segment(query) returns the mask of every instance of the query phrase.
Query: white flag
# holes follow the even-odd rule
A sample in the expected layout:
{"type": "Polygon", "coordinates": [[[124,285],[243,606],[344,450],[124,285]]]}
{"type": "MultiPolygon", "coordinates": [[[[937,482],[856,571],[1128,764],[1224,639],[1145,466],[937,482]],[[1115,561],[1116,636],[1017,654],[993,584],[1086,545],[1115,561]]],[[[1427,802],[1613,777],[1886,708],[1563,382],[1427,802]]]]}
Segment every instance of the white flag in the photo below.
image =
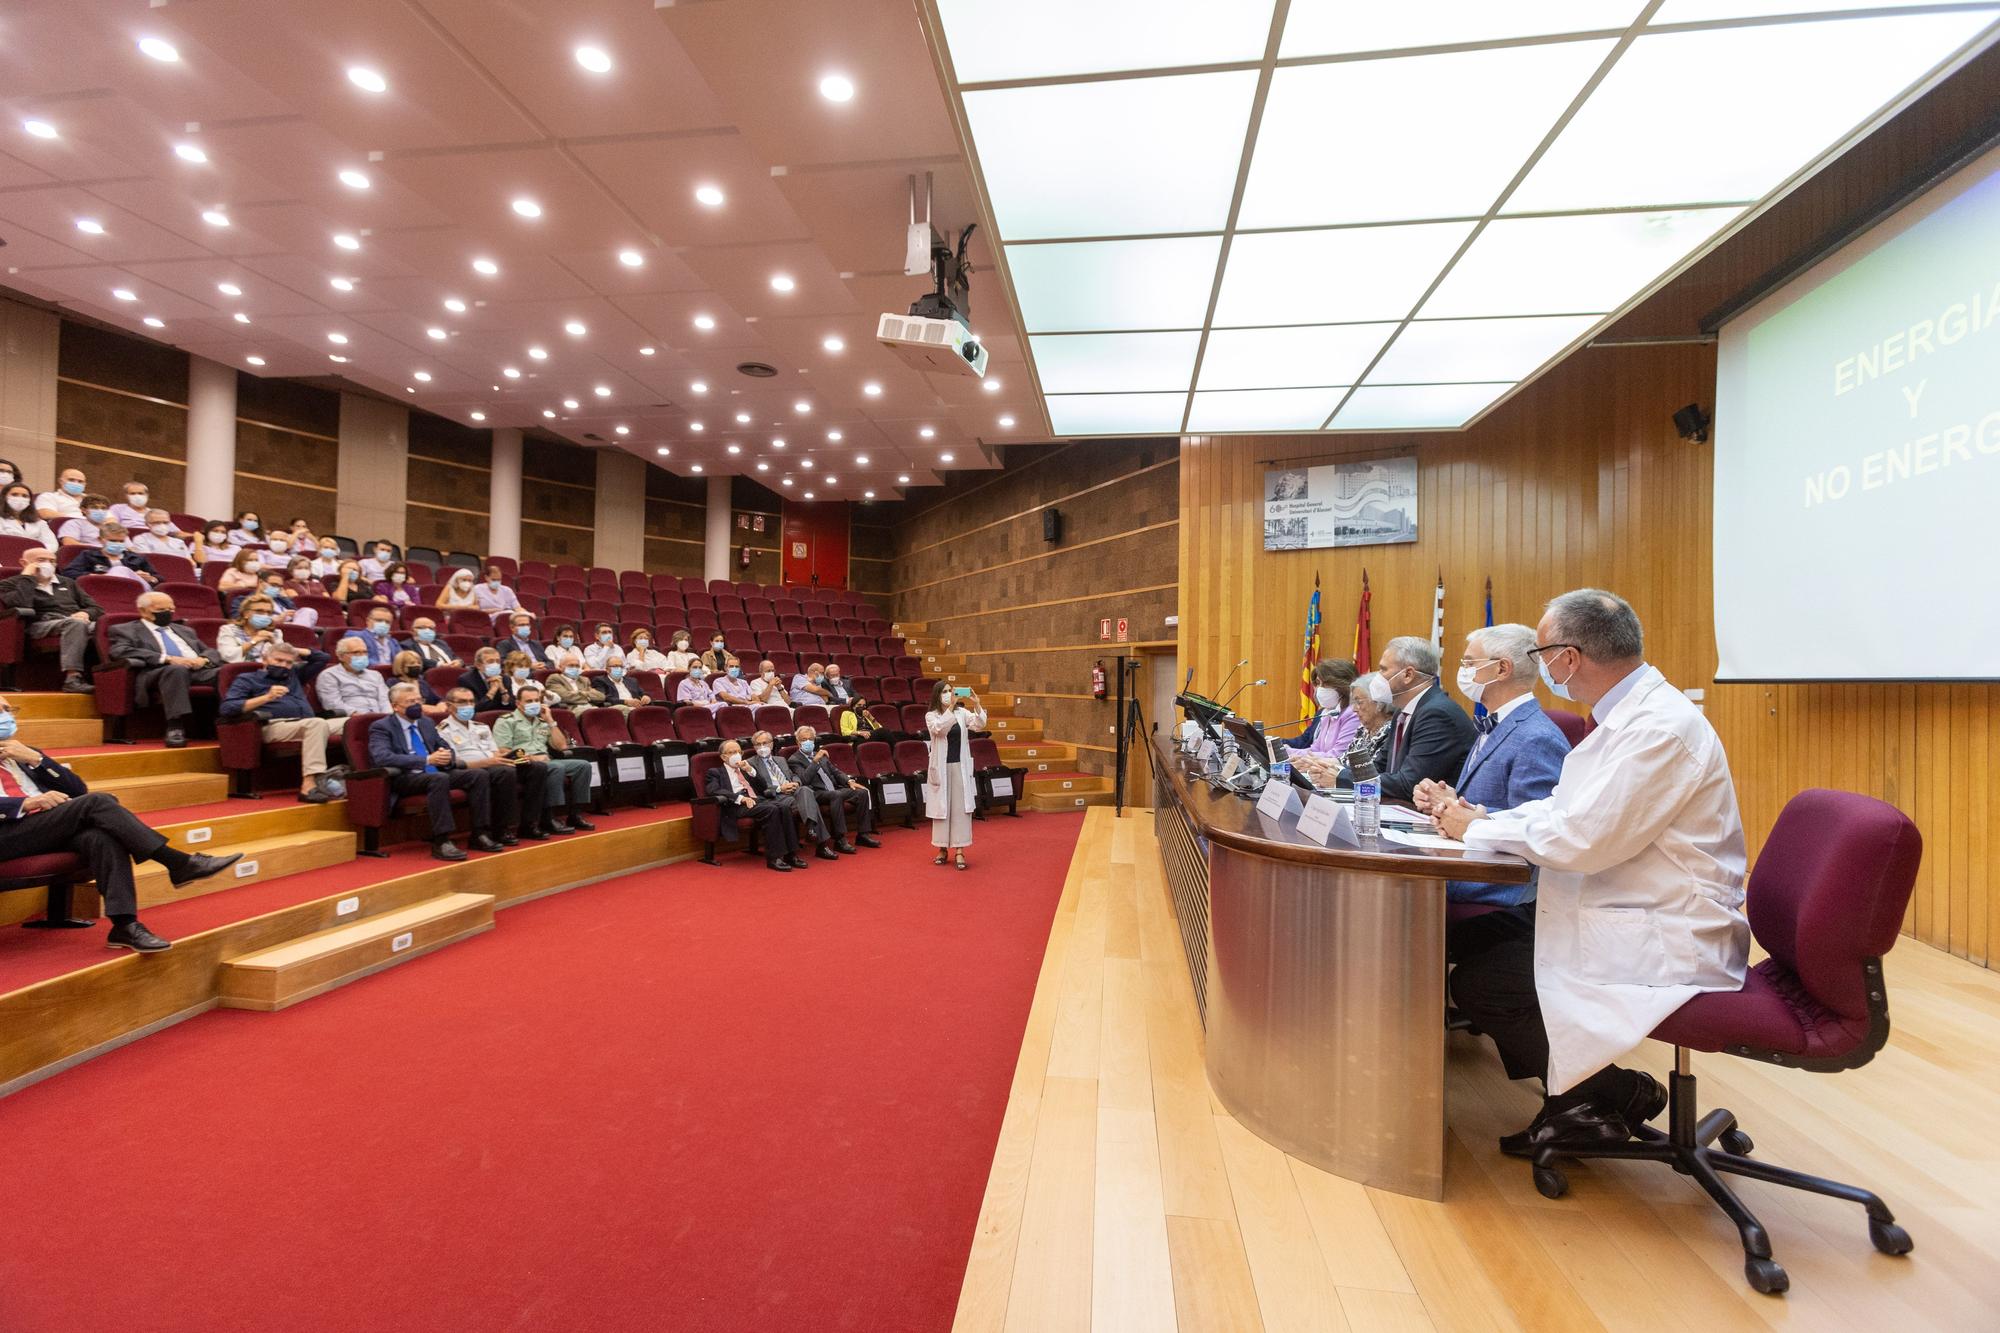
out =
{"type": "Polygon", "coordinates": [[[1434,610],[1430,641],[1431,650],[1442,658],[1443,648],[1443,612],[1445,588],[1440,567],[1435,593],[1434,610]]]}

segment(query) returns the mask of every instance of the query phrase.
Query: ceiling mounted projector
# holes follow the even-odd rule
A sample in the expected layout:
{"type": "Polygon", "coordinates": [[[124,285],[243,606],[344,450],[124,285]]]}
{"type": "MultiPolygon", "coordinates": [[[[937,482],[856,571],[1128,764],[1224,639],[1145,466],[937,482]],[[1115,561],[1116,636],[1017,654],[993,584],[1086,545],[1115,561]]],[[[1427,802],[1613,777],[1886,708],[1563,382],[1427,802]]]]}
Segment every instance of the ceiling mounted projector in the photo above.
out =
{"type": "Polygon", "coordinates": [[[922,370],[985,377],[989,353],[969,328],[969,281],[972,267],[965,261],[968,242],[977,224],[968,224],[959,235],[955,249],[936,232],[930,221],[931,174],[926,172],[924,218],[917,220],[917,182],[913,173],[910,178],[910,218],[906,249],[906,275],[916,276],[929,271],[934,288],[913,302],[907,314],[885,313],[878,320],[877,339],[907,364],[922,370]]]}
{"type": "Polygon", "coordinates": [[[989,358],[987,350],[958,319],[884,313],[879,317],[877,339],[905,362],[920,370],[966,374],[979,378],[985,375],[989,358]]]}

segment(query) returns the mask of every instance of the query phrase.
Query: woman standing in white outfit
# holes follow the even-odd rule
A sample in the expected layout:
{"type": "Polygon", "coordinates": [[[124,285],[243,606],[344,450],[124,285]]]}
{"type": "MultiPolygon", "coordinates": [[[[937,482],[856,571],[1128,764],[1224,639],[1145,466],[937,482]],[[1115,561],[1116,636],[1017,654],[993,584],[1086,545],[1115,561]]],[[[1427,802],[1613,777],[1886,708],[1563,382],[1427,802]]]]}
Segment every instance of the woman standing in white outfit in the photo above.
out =
{"type": "Polygon", "coordinates": [[[933,864],[944,865],[948,852],[954,855],[957,869],[967,869],[963,851],[972,842],[971,819],[977,797],[972,777],[971,730],[985,728],[988,719],[975,691],[962,699],[948,682],[940,681],[934,686],[926,721],[929,751],[924,797],[926,816],[932,820],[932,842],[939,850],[933,864]]]}

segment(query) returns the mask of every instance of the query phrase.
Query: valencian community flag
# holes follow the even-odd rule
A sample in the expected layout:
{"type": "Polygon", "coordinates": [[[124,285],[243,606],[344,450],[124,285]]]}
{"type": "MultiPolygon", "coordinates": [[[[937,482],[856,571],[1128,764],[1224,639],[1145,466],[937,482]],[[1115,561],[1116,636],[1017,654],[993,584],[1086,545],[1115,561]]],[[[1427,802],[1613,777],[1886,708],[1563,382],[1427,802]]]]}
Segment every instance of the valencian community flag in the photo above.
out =
{"type": "Polygon", "coordinates": [[[1317,704],[1311,675],[1319,661],[1319,650],[1321,615],[1321,597],[1319,576],[1316,571],[1314,589],[1308,602],[1303,639],[1302,660],[1300,671],[1300,720],[1310,720],[1317,712],[1317,704]]]}
{"type": "Polygon", "coordinates": [[[1364,567],[1362,571],[1362,586],[1356,620],[1353,657],[1359,671],[1365,672],[1373,669],[1374,657],[1371,640],[1370,604],[1371,594],[1367,572],[1364,567]]]}

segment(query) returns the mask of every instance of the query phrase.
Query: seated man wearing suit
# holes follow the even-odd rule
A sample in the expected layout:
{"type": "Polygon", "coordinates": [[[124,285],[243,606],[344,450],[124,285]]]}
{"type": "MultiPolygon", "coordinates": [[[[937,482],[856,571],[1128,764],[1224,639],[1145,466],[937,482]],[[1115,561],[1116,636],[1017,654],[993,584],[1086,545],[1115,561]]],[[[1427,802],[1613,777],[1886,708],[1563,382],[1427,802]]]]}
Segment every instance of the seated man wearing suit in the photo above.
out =
{"type": "Polygon", "coordinates": [[[763,839],[768,869],[789,872],[795,862],[801,866],[796,822],[791,808],[774,799],[767,799],[746,762],[739,742],[729,739],[720,748],[721,765],[708,771],[705,781],[705,794],[717,802],[720,830],[724,838],[732,843],[739,839],[739,821],[749,819],[756,823],[763,839]]]}
{"type": "MultiPolygon", "coordinates": [[[[786,761],[775,754],[773,737],[770,732],[759,730],[751,737],[752,753],[745,758],[745,767],[760,795],[766,802],[782,806],[796,814],[806,833],[816,846],[816,855],[823,859],[838,860],[838,854],[828,845],[831,840],[819,803],[801,784],[786,761]]],[[[795,852],[790,861],[794,869],[805,869],[809,866],[803,856],[795,852]]]]}
{"type": "MultiPolygon", "coordinates": [[[[1471,718],[1437,686],[1439,656],[1426,639],[1403,636],[1391,639],[1382,651],[1379,672],[1390,688],[1396,712],[1392,722],[1387,766],[1381,770],[1381,799],[1385,802],[1411,802],[1416,786],[1424,780],[1450,781],[1457,776],[1476,737],[1471,718]]],[[[1352,782],[1348,772],[1343,769],[1342,783],[1352,782]]]]}
{"type": "MultiPolygon", "coordinates": [[[[858,844],[873,848],[881,846],[874,834],[874,817],[872,799],[866,786],[856,777],[843,773],[826,753],[818,748],[815,729],[810,726],[799,726],[794,735],[799,746],[790,759],[791,769],[805,789],[813,795],[821,809],[823,820],[831,823],[839,853],[856,854],[855,843],[847,838],[850,818],[859,825],[858,844]]],[[[821,854],[827,853],[823,844],[821,854]]]]}
{"type": "Polygon", "coordinates": [[[165,716],[165,745],[171,749],[186,745],[186,724],[192,712],[190,685],[215,685],[222,660],[216,649],[204,644],[188,624],[176,621],[176,607],[171,595],[151,590],[138,596],[135,606],[142,619],[117,624],[107,634],[111,657],[133,671],[135,703],[143,707],[157,696],[165,716]]]}
{"type": "MultiPolygon", "coordinates": [[[[1414,792],[1414,804],[1425,813],[1435,813],[1460,799],[1490,809],[1512,809],[1548,796],[1556,786],[1570,747],[1566,738],[1543,711],[1532,693],[1536,676],[1532,655],[1536,642],[1534,629],[1520,624],[1500,624],[1469,633],[1457,677],[1458,688],[1472,703],[1485,705],[1485,715],[1475,720],[1478,737],[1454,785],[1427,779],[1414,792]]],[[[1488,941],[1533,928],[1535,881],[1514,885],[1451,881],[1447,885],[1448,901],[1494,905],[1506,909],[1456,924],[1448,929],[1447,949],[1454,962],[1476,951],[1488,941]]]]}
{"type": "Polygon", "coordinates": [[[412,621],[411,637],[402,643],[402,649],[417,653],[425,670],[440,666],[464,666],[460,660],[448,645],[440,641],[435,621],[429,617],[418,617],[412,621]]]}
{"type": "Polygon", "coordinates": [[[408,682],[399,682],[390,691],[391,713],[370,723],[368,738],[370,766],[390,770],[390,790],[398,797],[420,792],[425,795],[431,824],[432,856],[441,861],[463,861],[467,853],[452,842],[454,824],[449,793],[455,789],[466,790],[471,819],[470,847],[481,852],[497,852],[504,849],[492,836],[492,771],[464,765],[424,715],[420,693],[408,682]]]}
{"type": "Polygon", "coordinates": [[[15,738],[17,722],[10,703],[0,697],[0,861],[64,851],[77,853],[90,869],[111,923],[106,947],[144,952],[164,951],[171,945],[138,922],[133,860],[155,860],[167,869],[171,886],[179,888],[222,871],[239,859],[242,853],[221,857],[186,853],[173,848],[164,836],[122,807],[115,796],[89,792],[85,782],[61,764],[15,738]]]}
{"type": "Polygon", "coordinates": [[[0,597],[24,622],[29,639],[57,639],[64,682],[60,688],[65,692],[88,693],[95,689],[83,673],[91,652],[93,628],[103,609],[71,579],[57,576],[55,552],[39,546],[26,549],[19,557],[21,573],[0,581],[0,597]]]}
{"type": "Polygon", "coordinates": [[[544,660],[544,646],[536,639],[534,618],[525,612],[516,612],[511,619],[511,634],[496,641],[494,646],[503,658],[510,652],[523,652],[533,663],[544,660]]]}

